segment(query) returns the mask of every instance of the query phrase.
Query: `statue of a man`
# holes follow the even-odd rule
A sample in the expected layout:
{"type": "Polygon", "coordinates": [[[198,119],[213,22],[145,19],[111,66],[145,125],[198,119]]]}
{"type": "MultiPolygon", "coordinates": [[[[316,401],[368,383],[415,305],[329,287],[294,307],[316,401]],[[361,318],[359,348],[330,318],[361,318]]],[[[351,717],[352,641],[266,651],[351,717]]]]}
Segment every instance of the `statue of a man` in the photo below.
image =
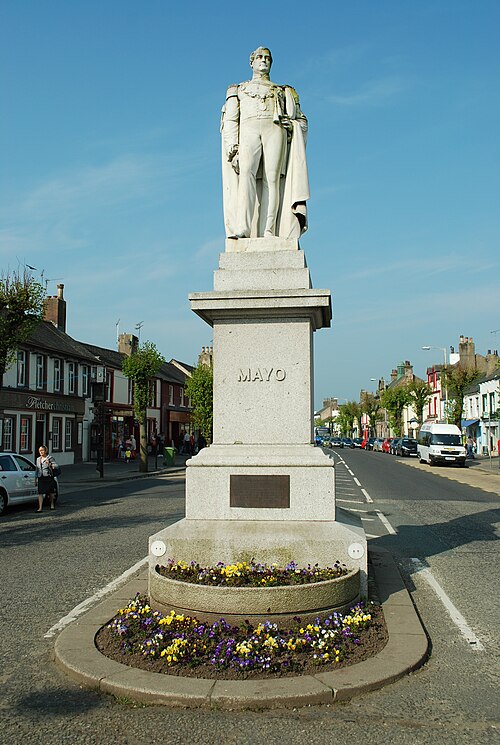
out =
{"type": "Polygon", "coordinates": [[[307,119],[301,111],[297,92],[291,87],[278,85],[270,81],[272,58],[269,48],[259,47],[250,55],[250,65],[253,71],[252,80],[228,87],[221,123],[224,203],[224,216],[227,238],[272,237],[297,238],[307,229],[306,204],[309,194],[305,150],[307,131],[307,119]]]}

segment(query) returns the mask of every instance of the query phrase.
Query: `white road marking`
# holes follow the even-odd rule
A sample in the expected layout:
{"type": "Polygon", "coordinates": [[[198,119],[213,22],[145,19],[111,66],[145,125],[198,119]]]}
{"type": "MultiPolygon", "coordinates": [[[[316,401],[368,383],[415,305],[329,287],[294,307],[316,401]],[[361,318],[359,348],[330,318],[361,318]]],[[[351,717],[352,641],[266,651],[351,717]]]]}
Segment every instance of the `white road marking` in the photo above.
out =
{"type": "Polygon", "coordinates": [[[92,596],[83,601],[62,618],[44,634],[44,638],[50,638],[63,629],[85,612],[99,600],[106,595],[116,590],[132,575],[144,566],[149,561],[147,556],[141,560],[127,570],[121,575],[99,590],[92,596]]]}
{"type": "Polygon", "coordinates": [[[356,477],[354,477],[354,481],[358,487],[361,487],[361,483],[359,481],[356,477]]]}
{"type": "Polygon", "coordinates": [[[417,558],[411,558],[410,560],[419,574],[430,586],[434,591],[446,609],[451,619],[458,628],[460,632],[472,649],[476,651],[484,651],[484,646],[467,623],[465,619],[447,595],[435,578],[430,570],[417,558]]]}
{"type": "Polygon", "coordinates": [[[371,503],[373,503],[373,500],[367,491],[363,488],[361,488],[361,490],[364,495],[366,499],[366,502],[371,503]]]}
{"type": "Polygon", "coordinates": [[[380,536],[378,535],[371,534],[365,533],[367,539],[368,538],[380,538],[380,536]]]}
{"type": "Polygon", "coordinates": [[[378,510],[375,510],[375,512],[384,526],[388,532],[389,533],[393,535],[396,535],[397,533],[383,513],[378,510]]]}
{"type": "Polygon", "coordinates": [[[338,498],[337,497],[336,502],[347,503],[364,504],[364,502],[363,502],[358,499],[359,500],[351,499],[344,499],[338,498]]]}

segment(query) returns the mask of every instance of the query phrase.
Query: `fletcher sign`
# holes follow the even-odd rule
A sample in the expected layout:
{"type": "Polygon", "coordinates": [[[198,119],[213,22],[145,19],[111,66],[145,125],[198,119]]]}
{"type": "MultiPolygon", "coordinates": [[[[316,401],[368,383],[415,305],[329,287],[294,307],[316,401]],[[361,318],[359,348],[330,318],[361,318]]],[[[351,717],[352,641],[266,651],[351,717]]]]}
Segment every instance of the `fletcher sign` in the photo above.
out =
{"type": "Polygon", "coordinates": [[[48,411],[65,411],[69,412],[72,411],[71,407],[69,404],[61,402],[54,402],[32,396],[30,396],[26,402],[26,408],[48,411]]]}
{"type": "Polygon", "coordinates": [[[286,371],[283,369],[266,368],[251,368],[239,369],[238,382],[269,382],[273,380],[280,382],[284,381],[286,377],[286,371]]]}

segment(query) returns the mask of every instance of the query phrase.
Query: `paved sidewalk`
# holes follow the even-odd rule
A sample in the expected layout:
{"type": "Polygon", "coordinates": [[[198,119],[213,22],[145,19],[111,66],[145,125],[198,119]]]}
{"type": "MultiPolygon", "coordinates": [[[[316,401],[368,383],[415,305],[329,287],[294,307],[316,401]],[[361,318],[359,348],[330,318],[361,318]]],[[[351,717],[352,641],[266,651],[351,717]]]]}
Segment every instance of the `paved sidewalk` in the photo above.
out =
{"type": "Polygon", "coordinates": [[[128,464],[124,461],[113,460],[104,463],[104,475],[102,478],[98,472],[96,462],[88,462],[66,465],[62,465],[62,473],[59,479],[63,487],[73,484],[87,484],[109,483],[115,481],[137,479],[160,473],[184,471],[186,460],[191,456],[176,454],[174,466],[164,466],[162,456],[155,457],[150,456],[148,460],[148,473],[139,472],[139,459],[132,461],[128,464]]]}

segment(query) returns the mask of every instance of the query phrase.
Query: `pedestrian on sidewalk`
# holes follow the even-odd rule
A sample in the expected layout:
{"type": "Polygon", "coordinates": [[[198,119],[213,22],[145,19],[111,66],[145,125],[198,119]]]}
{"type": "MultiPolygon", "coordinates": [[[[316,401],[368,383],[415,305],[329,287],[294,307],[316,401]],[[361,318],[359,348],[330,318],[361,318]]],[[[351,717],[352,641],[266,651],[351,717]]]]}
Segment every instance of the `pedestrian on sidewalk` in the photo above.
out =
{"type": "Polygon", "coordinates": [[[38,507],[37,512],[42,512],[44,499],[47,495],[49,497],[51,510],[55,510],[55,499],[56,487],[53,473],[53,469],[57,467],[55,459],[49,455],[47,446],[43,445],[39,447],[39,456],[36,461],[36,472],[38,492],[38,507]]]}
{"type": "Polygon", "coordinates": [[[469,436],[466,441],[466,445],[467,457],[469,459],[473,459],[475,458],[474,453],[474,442],[473,438],[469,436]]]}

